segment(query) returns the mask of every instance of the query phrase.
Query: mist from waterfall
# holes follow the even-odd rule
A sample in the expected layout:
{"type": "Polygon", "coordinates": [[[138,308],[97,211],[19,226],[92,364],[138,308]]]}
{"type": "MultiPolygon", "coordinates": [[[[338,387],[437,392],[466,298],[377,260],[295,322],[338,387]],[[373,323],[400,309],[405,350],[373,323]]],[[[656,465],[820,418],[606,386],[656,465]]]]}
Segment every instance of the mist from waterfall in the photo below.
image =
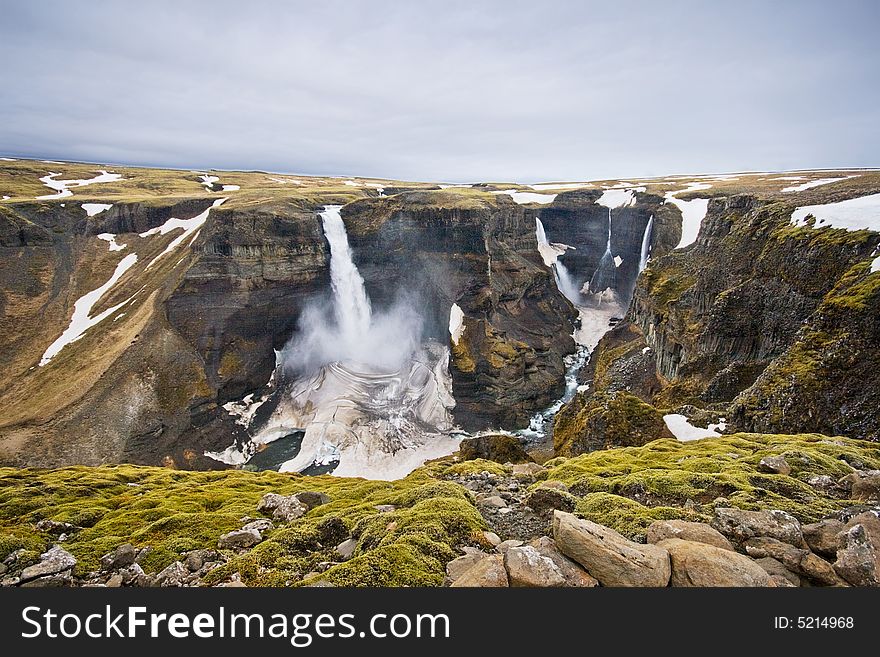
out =
{"type": "Polygon", "coordinates": [[[403,297],[388,309],[380,312],[373,312],[363,279],[355,265],[340,211],[341,206],[327,205],[320,214],[324,233],[330,246],[330,269],[332,300],[330,304],[316,302],[307,306],[301,316],[297,333],[281,354],[286,369],[296,373],[311,372],[323,365],[335,362],[350,362],[388,372],[394,371],[420,347],[422,334],[422,319],[411,300],[403,297]]]}
{"type": "Polygon", "coordinates": [[[639,265],[639,272],[641,273],[647,265],[651,249],[651,243],[653,228],[654,217],[651,215],[645,229],[642,241],[639,265]]]}

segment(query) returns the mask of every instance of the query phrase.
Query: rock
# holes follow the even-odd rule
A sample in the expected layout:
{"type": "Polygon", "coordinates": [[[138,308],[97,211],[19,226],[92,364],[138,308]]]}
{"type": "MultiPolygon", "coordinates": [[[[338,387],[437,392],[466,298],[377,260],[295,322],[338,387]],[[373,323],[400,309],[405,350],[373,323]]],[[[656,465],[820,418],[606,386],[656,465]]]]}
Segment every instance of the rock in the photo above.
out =
{"type": "Polygon", "coordinates": [[[799,576],[788,569],[779,561],[771,557],[764,557],[754,561],[760,566],[773,578],[777,577],[786,580],[790,586],[798,587],[802,584],[799,576]]]}
{"type": "Polygon", "coordinates": [[[874,505],[862,504],[848,507],[838,512],[838,513],[835,517],[843,523],[848,523],[855,517],[865,513],[872,513],[873,515],[880,516],[880,505],[874,505]]]}
{"type": "Polygon", "coordinates": [[[559,587],[565,585],[565,580],[560,570],[551,559],[540,554],[534,547],[528,546],[512,547],[504,552],[503,559],[511,587],[559,587]]]}
{"type": "Polygon", "coordinates": [[[528,462],[530,463],[520,463],[512,465],[511,472],[514,477],[518,479],[528,479],[533,478],[538,474],[546,471],[546,468],[536,463],[528,462]]]}
{"type": "Polygon", "coordinates": [[[501,543],[501,539],[496,533],[489,531],[484,531],[483,534],[485,538],[493,547],[497,546],[501,543]]]}
{"type": "Polygon", "coordinates": [[[57,573],[22,582],[18,585],[24,588],[50,587],[52,588],[59,587],[67,587],[72,586],[73,580],[68,571],[57,573]]]}
{"type": "Polygon", "coordinates": [[[358,541],[352,538],[350,538],[336,546],[335,551],[338,556],[344,560],[347,560],[351,558],[357,546],[358,541]]]}
{"type": "Polygon", "coordinates": [[[378,512],[383,513],[387,513],[392,512],[396,510],[396,506],[389,504],[384,504],[380,505],[377,505],[374,507],[378,512]]]}
{"type": "Polygon", "coordinates": [[[775,539],[767,537],[755,537],[745,542],[745,549],[748,555],[756,559],[771,557],[782,563],[786,568],[799,575],[826,586],[846,586],[846,582],[837,574],[831,564],[817,556],[808,550],[799,548],[775,539]]]}
{"type": "Polygon", "coordinates": [[[493,508],[503,508],[508,506],[506,501],[499,496],[496,495],[484,497],[478,500],[478,503],[480,506],[493,508]]]}
{"type": "Polygon", "coordinates": [[[712,526],[735,543],[741,544],[754,537],[770,537],[798,547],[804,547],[805,545],[799,521],[793,516],[783,511],[777,510],[749,511],[731,507],[729,508],[716,508],[712,526]]]}
{"type": "Polygon", "coordinates": [[[321,492],[309,491],[303,491],[292,496],[296,499],[309,510],[322,505],[329,503],[330,499],[329,495],[321,492]]]}
{"type": "Polygon", "coordinates": [[[792,471],[791,467],[784,457],[780,456],[766,456],[761,459],[757,467],[759,472],[774,474],[789,475],[792,471]]]}
{"type": "Polygon", "coordinates": [[[220,559],[220,555],[217,551],[209,549],[199,549],[188,552],[184,558],[183,563],[190,572],[198,572],[206,563],[216,561],[220,559]]]}
{"type": "Polygon", "coordinates": [[[160,587],[177,587],[184,586],[192,576],[182,562],[175,561],[157,574],[153,585],[160,587]]]}
{"type": "Polygon", "coordinates": [[[263,540],[260,532],[255,529],[241,529],[232,531],[222,535],[218,542],[218,547],[222,549],[239,549],[252,547],[263,540]]]}
{"type": "Polygon", "coordinates": [[[553,489],[565,492],[569,492],[568,486],[564,482],[553,480],[548,480],[550,481],[545,481],[540,484],[540,487],[553,489]]]}
{"type": "Polygon", "coordinates": [[[76,565],[77,561],[69,552],[58,546],[54,546],[46,552],[41,554],[39,563],[26,567],[22,572],[19,579],[23,583],[39,578],[66,572],[71,570],[76,565]]]}
{"type": "Polygon", "coordinates": [[[829,496],[835,496],[840,490],[835,480],[828,475],[817,475],[809,478],[807,481],[808,484],[818,491],[829,496]]]}
{"type": "Polygon", "coordinates": [[[841,486],[850,491],[850,498],[859,501],[880,501],[880,470],[855,471],[839,481],[841,486]]]}
{"type": "Polygon", "coordinates": [[[69,523],[56,521],[49,519],[43,519],[36,523],[35,527],[37,530],[57,535],[76,532],[81,529],[81,528],[69,523]]]}
{"type": "MultiPolygon", "coordinates": [[[[218,587],[231,588],[245,588],[248,586],[239,579],[232,579],[234,580],[217,585],[218,587]]],[[[307,586],[319,586],[319,584],[311,584],[307,586]]]]}
{"type": "Polygon", "coordinates": [[[273,493],[266,493],[260,500],[256,509],[262,513],[271,514],[274,519],[284,522],[289,522],[302,516],[308,511],[307,507],[294,496],[284,496],[273,493]]]}
{"type": "Polygon", "coordinates": [[[242,526],[242,529],[247,530],[258,530],[261,534],[264,532],[273,530],[275,528],[273,523],[268,519],[262,518],[248,522],[242,526]]]}
{"type": "Polygon", "coordinates": [[[517,437],[505,434],[488,434],[462,440],[460,444],[459,455],[462,460],[486,459],[502,463],[518,463],[533,462],[517,437]]]}
{"type": "Polygon", "coordinates": [[[675,519],[671,520],[659,520],[652,523],[647,530],[647,543],[656,544],[665,539],[675,538],[712,545],[719,548],[733,551],[734,547],[722,534],[707,524],[675,519]]]}
{"type": "Polygon", "coordinates": [[[449,562],[446,567],[446,573],[450,581],[453,582],[460,578],[466,572],[476,564],[489,555],[480,551],[473,551],[465,554],[449,562]]]}
{"type": "Polygon", "coordinates": [[[837,535],[845,529],[845,524],[835,519],[825,519],[816,523],[808,524],[802,526],[802,532],[805,540],[810,549],[814,552],[824,556],[832,557],[836,554],[838,545],[837,535]]]}
{"type": "Polygon", "coordinates": [[[128,566],[124,567],[117,571],[117,574],[122,577],[123,584],[127,586],[131,585],[146,586],[149,584],[149,579],[145,574],[142,568],[139,564],[135,563],[128,566]]]}
{"type": "Polygon", "coordinates": [[[667,585],[671,575],[669,555],[665,549],[652,545],[642,545],[629,540],[608,528],[561,511],[555,511],[553,518],[553,537],[560,551],[581,565],[604,586],[651,586],[662,587],[667,585]]]}
{"type": "Polygon", "coordinates": [[[778,575],[770,575],[770,585],[774,587],[782,588],[787,587],[795,587],[795,585],[789,580],[782,576],[778,575]]]}
{"type": "Polygon", "coordinates": [[[525,504],[537,512],[541,513],[552,510],[559,510],[569,512],[573,511],[577,503],[577,498],[570,494],[553,488],[541,487],[536,487],[525,499],[525,504]]]}
{"type": "Polygon", "coordinates": [[[839,546],[834,567],[835,572],[849,583],[855,586],[866,586],[875,587],[880,586],[880,545],[874,542],[863,524],[858,523],[838,534],[839,546]]]}
{"type": "Polygon", "coordinates": [[[519,547],[524,545],[524,541],[520,540],[513,539],[509,539],[499,543],[496,547],[496,552],[503,553],[507,550],[514,547],[519,547]]]}
{"type": "Polygon", "coordinates": [[[875,546],[880,546],[880,520],[874,511],[868,511],[852,516],[846,523],[845,528],[848,529],[857,524],[863,525],[869,537],[873,541],[875,546]]]}
{"type": "Polygon", "coordinates": [[[552,560],[562,574],[566,587],[595,587],[600,583],[576,563],[561,553],[552,539],[546,536],[542,536],[532,541],[529,545],[534,548],[543,556],[552,560]]]}
{"type": "Polygon", "coordinates": [[[133,564],[137,558],[138,552],[132,545],[127,543],[119,546],[112,552],[104,555],[100,558],[101,568],[106,571],[113,571],[126,566],[133,564]]]}
{"type": "Polygon", "coordinates": [[[117,588],[122,586],[124,581],[122,575],[118,573],[115,573],[106,581],[105,586],[109,588],[117,588]]]}
{"type": "Polygon", "coordinates": [[[770,575],[750,558],[727,549],[704,543],[672,538],[661,541],[658,545],[668,551],[671,564],[671,585],[677,587],[765,587],[770,585],[770,575]]]}
{"type": "Polygon", "coordinates": [[[142,563],[147,556],[153,552],[152,546],[145,546],[144,548],[140,549],[137,555],[136,559],[136,563],[142,563]]]}
{"type": "Polygon", "coordinates": [[[509,582],[502,555],[489,555],[481,559],[452,582],[451,587],[509,587],[509,582]]]}

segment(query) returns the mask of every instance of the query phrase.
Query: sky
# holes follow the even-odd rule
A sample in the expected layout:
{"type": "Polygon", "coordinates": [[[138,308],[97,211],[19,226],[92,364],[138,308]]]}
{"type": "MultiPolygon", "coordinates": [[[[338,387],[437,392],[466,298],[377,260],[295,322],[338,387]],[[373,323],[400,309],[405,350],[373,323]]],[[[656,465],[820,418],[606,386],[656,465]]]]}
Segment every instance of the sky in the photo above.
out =
{"type": "Polygon", "coordinates": [[[681,2],[493,1],[237,1],[65,2],[0,0],[0,155],[187,168],[251,169],[321,175],[360,175],[415,180],[540,182],[675,174],[880,165],[880,1],[681,2]]]}

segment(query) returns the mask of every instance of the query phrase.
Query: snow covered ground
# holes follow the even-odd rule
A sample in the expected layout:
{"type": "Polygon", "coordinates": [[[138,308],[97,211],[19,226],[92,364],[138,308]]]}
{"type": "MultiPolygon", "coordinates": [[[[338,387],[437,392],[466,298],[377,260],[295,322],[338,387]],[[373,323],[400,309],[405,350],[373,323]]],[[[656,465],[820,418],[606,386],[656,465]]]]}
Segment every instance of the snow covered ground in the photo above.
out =
{"type": "Polygon", "coordinates": [[[95,304],[116,284],[126,271],[134,265],[138,259],[136,254],[129,254],[120,261],[110,279],[100,287],[86,294],[76,301],[74,305],[74,312],[68,327],[57,340],[50,345],[43,355],[39,364],[40,368],[46,365],[66,346],[82,338],[86,331],[111,315],[131,300],[130,298],[104,311],[93,317],[89,316],[95,304]]]}
{"type": "Polygon", "coordinates": [[[792,225],[801,226],[808,226],[807,218],[812,215],[815,219],[814,228],[828,227],[842,229],[849,231],[866,230],[880,232],[880,194],[874,194],[832,203],[798,207],[793,213],[791,219],[792,225]]]}
{"type": "Polygon", "coordinates": [[[465,329],[464,320],[464,313],[457,303],[453,303],[450,310],[449,331],[451,339],[454,345],[457,345],[463,334],[465,329]]]}
{"type": "Polygon", "coordinates": [[[172,252],[182,243],[192,235],[193,241],[198,231],[208,218],[211,209],[215,208],[225,202],[226,198],[222,198],[214,201],[212,205],[197,216],[190,219],[185,219],[170,218],[163,225],[151,229],[140,234],[140,237],[147,237],[158,234],[164,235],[174,230],[183,229],[183,232],[170,243],[163,252],[158,255],[146,266],[148,270],[159,260],[167,254],[172,252]]]}
{"type": "Polygon", "coordinates": [[[45,195],[37,197],[37,200],[53,200],[72,196],[73,192],[68,188],[75,187],[81,187],[99,183],[104,183],[122,180],[121,174],[110,173],[103,170],[99,170],[100,174],[90,179],[62,180],[56,180],[56,178],[63,174],[51,172],[45,176],[39,179],[43,184],[57,192],[56,194],[45,195]]]}
{"type": "Polygon", "coordinates": [[[528,192],[522,192],[512,189],[507,190],[497,191],[491,192],[494,194],[505,194],[510,196],[515,203],[522,204],[534,203],[545,204],[549,204],[556,198],[557,194],[547,194],[528,192]]]}
{"type": "Polygon", "coordinates": [[[630,187],[624,188],[610,188],[605,190],[596,203],[610,209],[632,206],[636,203],[635,193],[645,193],[646,187],[630,187]]]}
{"type": "Polygon", "coordinates": [[[723,421],[716,425],[714,423],[705,429],[692,425],[684,415],[676,414],[667,414],[662,417],[667,427],[677,440],[684,442],[712,437],[717,437],[721,435],[716,429],[724,430],[727,426],[723,421]]]}
{"type": "Polygon", "coordinates": [[[116,235],[109,233],[101,233],[96,236],[100,239],[109,242],[109,251],[120,251],[126,248],[127,244],[119,244],[115,241],[116,235]]]}
{"type": "Polygon", "coordinates": [[[92,217],[104,211],[108,210],[112,208],[112,204],[93,203],[83,203],[81,206],[84,211],[86,212],[88,217],[92,217]]]}
{"type": "Polygon", "coordinates": [[[678,207],[682,215],[682,233],[680,241],[676,248],[683,248],[695,242],[702,222],[705,217],[708,207],[708,199],[680,200],[676,195],[712,188],[709,184],[701,182],[691,182],[685,189],[665,193],[665,199],[678,207]]]}
{"type": "MultiPolygon", "coordinates": [[[[787,187],[782,189],[781,191],[787,193],[804,191],[809,189],[839,181],[845,180],[857,177],[859,175],[851,175],[849,176],[830,178],[826,178],[814,180],[797,185],[787,187]]],[[[789,178],[793,180],[801,179],[803,178],[789,178]]],[[[779,180],[784,180],[787,178],[779,178],[779,180]]]]}

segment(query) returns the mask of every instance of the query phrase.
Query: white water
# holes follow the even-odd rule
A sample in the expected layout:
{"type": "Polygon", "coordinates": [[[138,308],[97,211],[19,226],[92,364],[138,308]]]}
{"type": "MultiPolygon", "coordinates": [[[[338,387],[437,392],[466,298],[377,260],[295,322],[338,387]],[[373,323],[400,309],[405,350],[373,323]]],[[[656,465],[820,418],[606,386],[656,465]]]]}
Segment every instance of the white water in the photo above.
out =
{"type": "Polygon", "coordinates": [[[323,229],[331,249],[330,275],[334,301],[334,311],[341,338],[350,345],[369,332],[372,314],[370,302],[365,289],[363,279],[354,263],[344,224],[340,212],[341,206],[328,206],[320,214],[323,221],[323,229]]]}
{"type": "Polygon", "coordinates": [[[580,287],[573,278],[568,270],[558,257],[571,247],[559,244],[550,244],[546,236],[545,229],[540,219],[536,217],[536,236],[539,252],[545,265],[552,268],[557,287],[573,304],[578,305],[581,301],[580,287]]]}
{"type": "Polygon", "coordinates": [[[651,242],[654,217],[651,215],[645,229],[641,246],[641,251],[639,265],[639,272],[643,271],[647,265],[651,249],[651,242]]]}
{"type": "Polygon", "coordinates": [[[594,293],[601,293],[612,288],[612,284],[615,276],[616,264],[611,249],[612,227],[613,223],[612,208],[609,204],[608,209],[608,227],[606,244],[606,248],[596,270],[591,278],[589,285],[590,291],[594,293]]]}

